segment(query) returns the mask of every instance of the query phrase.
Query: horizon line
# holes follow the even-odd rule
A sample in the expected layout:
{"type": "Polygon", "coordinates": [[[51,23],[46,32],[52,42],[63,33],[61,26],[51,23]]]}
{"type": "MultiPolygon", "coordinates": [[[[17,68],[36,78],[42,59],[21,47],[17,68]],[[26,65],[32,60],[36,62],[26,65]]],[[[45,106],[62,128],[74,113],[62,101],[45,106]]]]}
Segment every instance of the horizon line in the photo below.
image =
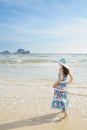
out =
{"type": "MultiPolygon", "coordinates": [[[[25,51],[30,51],[30,54],[87,54],[87,52],[33,52],[29,49],[26,49],[21,48],[17,49],[16,50],[16,51],[19,50],[19,49],[23,49],[25,51]]],[[[12,55],[15,51],[11,51],[8,49],[4,49],[6,50],[0,50],[0,52],[9,51],[12,55]]]]}

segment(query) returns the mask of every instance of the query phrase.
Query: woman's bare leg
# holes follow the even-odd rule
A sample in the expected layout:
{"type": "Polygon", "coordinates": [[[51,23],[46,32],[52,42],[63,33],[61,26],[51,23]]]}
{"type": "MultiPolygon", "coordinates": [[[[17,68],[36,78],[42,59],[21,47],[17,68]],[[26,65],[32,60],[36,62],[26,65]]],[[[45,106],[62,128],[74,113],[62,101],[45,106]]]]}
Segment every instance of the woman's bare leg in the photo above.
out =
{"type": "Polygon", "coordinates": [[[64,116],[63,118],[64,120],[67,116],[67,113],[65,109],[62,111],[64,112],[64,116]]]}

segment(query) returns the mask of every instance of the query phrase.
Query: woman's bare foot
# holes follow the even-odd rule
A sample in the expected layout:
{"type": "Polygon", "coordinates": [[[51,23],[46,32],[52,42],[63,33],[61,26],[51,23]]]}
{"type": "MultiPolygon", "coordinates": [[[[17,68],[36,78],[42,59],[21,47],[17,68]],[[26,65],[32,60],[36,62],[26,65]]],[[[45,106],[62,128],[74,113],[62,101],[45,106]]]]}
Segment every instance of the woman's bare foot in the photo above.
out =
{"type": "Polygon", "coordinates": [[[66,110],[63,110],[64,114],[63,120],[64,119],[68,116],[67,115],[66,110]]]}
{"type": "Polygon", "coordinates": [[[64,120],[67,116],[67,115],[66,113],[63,118],[64,120]]]}

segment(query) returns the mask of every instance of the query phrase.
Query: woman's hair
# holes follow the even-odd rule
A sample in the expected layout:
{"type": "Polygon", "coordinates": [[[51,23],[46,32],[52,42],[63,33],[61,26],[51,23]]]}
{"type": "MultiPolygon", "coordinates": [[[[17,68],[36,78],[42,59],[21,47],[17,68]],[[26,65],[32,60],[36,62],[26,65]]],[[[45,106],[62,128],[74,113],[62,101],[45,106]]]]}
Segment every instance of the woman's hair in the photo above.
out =
{"type": "Polygon", "coordinates": [[[69,73],[69,71],[66,67],[62,66],[63,70],[63,73],[66,78],[69,73]]]}

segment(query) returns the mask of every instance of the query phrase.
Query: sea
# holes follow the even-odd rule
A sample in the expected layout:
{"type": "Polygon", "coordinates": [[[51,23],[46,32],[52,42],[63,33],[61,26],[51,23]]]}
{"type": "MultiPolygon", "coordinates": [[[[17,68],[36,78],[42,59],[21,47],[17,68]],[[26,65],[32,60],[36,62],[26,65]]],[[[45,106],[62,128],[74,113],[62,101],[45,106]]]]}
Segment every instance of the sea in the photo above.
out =
{"type": "MultiPolygon", "coordinates": [[[[58,77],[58,71],[60,67],[58,63],[58,62],[60,58],[65,58],[72,74],[73,78],[73,82],[69,85],[68,89],[70,97],[70,109],[74,109],[78,108],[76,112],[79,110],[81,112],[85,114],[86,112],[87,114],[87,54],[36,54],[20,55],[13,54],[9,55],[0,55],[0,106],[3,106],[0,108],[0,112],[3,112],[4,113],[7,108],[7,106],[10,110],[10,111],[14,112],[18,109],[15,108],[15,105],[17,105],[18,102],[19,104],[18,100],[24,103],[25,100],[29,101],[29,98],[33,97],[34,98],[39,98],[39,101],[42,97],[44,101],[46,98],[48,101],[49,97],[50,99],[51,100],[53,92],[53,88],[52,85],[57,81],[58,77]],[[7,99],[9,99],[9,103],[6,102],[8,102],[7,99]],[[14,101],[14,100],[16,101],[15,103],[14,101]],[[14,104],[10,104],[13,103],[14,102],[14,103],[14,104]],[[12,103],[11,101],[12,99],[12,103]]],[[[40,107],[39,108],[39,112],[41,112],[42,111],[40,107]]],[[[49,104],[49,106],[51,106],[51,102],[49,104]]],[[[45,106],[47,105],[46,103],[45,106]]]]}
{"type": "MultiPolygon", "coordinates": [[[[47,81],[50,82],[50,81],[55,82],[55,80],[57,80],[59,66],[58,61],[61,58],[65,58],[67,61],[67,65],[68,63],[71,72],[73,76],[74,80],[73,82],[74,88],[77,87],[81,88],[82,90],[86,89],[87,83],[87,54],[40,54],[16,55],[12,54],[14,55],[0,55],[0,81],[3,82],[10,81],[16,81],[14,82],[21,81],[23,83],[24,81],[31,82],[31,81],[33,82],[41,80],[47,85],[47,81]],[[78,87],[77,85],[78,83],[78,87]]],[[[84,90],[83,93],[84,94],[86,94],[84,90]]]]}

